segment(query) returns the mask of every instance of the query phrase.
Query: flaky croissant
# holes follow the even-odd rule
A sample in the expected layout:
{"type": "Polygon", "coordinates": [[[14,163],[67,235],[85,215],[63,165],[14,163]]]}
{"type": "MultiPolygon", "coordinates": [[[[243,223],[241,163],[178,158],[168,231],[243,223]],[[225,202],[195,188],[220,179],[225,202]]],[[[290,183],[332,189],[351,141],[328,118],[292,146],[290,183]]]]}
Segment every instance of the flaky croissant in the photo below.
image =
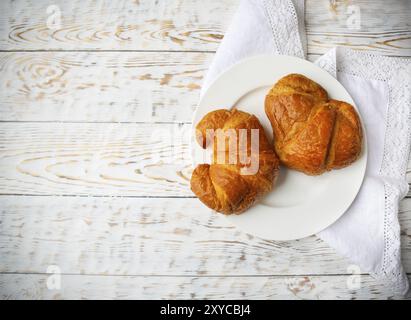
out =
{"type": "Polygon", "coordinates": [[[300,74],[290,74],[280,79],[271,89],[265,99],[265,111],[271,123],[273,130],[275,150],[280,159],[281,163],[293,169],[312,175],[317,175],[329,170],[341,168],[349,165],[359,157],[362,146],[362,131],[359,117],[352,105],[341,101],[329,100],[327,92],[317,83],[300,74]]]}
{"type": "MultiPolygon", "coordinates": [[[[237,110],[217,110],[207,114],[196,126],[197,141],[203,148],[207,148],[207,135],[210,130],[221,129],[221,133],[236,132],[236,136],[240,137],[240,129],[246,133],[247,141],[246,147],[235,149],[235,164],[229,156],[229,143],[228,138],[223,141],[222,147],[216,144],[221,144],[221,140],[217,141],[217,134],[210,139],[213,146],[212,164],[200,164],[194,169],[191,179],[191,189],[204,204],[220,213],[229,214],[239,214],[247,209],[272,189],[274,180],[278,174],[279,161],[258,119],[253,115],[237,110]],[[240,159],[242,152],[246,154],[251,162],[255,160],[258,166],[256,171],[251,174],[244,174],[243,170],[250,166],[250,162],[246,163],[240,159]],[[258,129],[258,141],[257,152],[251,152],[252,129],[258,129]]],[[[239,139],[235,143],[239,146],[239,139]]]]}

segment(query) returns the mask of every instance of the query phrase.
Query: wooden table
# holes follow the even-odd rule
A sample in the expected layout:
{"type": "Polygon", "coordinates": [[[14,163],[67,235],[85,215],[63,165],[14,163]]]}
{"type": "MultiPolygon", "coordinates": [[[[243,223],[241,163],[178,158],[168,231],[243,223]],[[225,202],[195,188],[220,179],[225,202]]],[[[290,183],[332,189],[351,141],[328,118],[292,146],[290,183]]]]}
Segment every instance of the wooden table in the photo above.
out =
{"type": "MultiPolygon", "coordinates": [[[[267,241],[245,234],[231,225],[221,215],[210,215],[189,190],[190,166],[187,131],[195,108],[204,74],[238,5],[239,0],[96,1],[86,0],[64,1],[5,0],[0,2],[0,121],[0,298],[60,299],[65,298],[170,298],[225,299],[229,298],[294,299],[315,298],[378,299],[395,298],[392,293],[365,273],[361,274],[361,288],[347,287],[352,270],[348,261],[315,236],[288,242],[267,241]],[[59,25],[58,9],[62,13],[59,25]]],[[[362,50],[372,49],[389,56],[411,56],[411,6],[408,0],[373,1],[369,0],[347,1],[306,0],[309,60],[313,60],[337,44],[362,50]],[[361,8],[361,28],[357,30],[346,27],[350,4],[361,8]]],[[[406,271],[411,274],[411,196],[402,201],[399,214],[402,228],[403,258],[406,271]]],[[[408,177],[411,182],[411,168],[408,177]]]]}

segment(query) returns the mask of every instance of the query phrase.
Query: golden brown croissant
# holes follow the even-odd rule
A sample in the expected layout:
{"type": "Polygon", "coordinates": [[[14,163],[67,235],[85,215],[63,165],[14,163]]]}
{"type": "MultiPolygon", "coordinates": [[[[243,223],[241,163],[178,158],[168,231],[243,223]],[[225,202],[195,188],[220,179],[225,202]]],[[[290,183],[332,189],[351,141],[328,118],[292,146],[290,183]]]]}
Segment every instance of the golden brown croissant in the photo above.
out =
{"type": "Polygon", "coordinates": [[[281,161],[286,166],[310,175],[317,175],[329,170],[345,167],[349,165],[359,157],[362,146],[362,131],[359,117],[352,105],[341,101],[329,100],[327,93],[319,84],[302,75],[296,74],[291,74],[282,78],[275,84],[266,97],[265,102],[265,111],[271,123],[273,130],[275,150],[281,161]]]}
{"type": "Polygon", "coordinates": [[[278,173],[279,161],[258,119],[253,115],[237,110],[217,110],[207,114],[196,127],[197,141],[203,148],[207,148],[207,138],[208,130],[215,130],[220,129],[221,133],[235,132],[236,134],[234,159],[230,159],[229,147],[231,146],[229,136],[217,142],[217,133],[210,137],[213,144],[213,155],[211,164],[200,164],[194,170],[191,179],[191,189],[205,205],[219,212],[226,214],[238,214],[246,210],[264,195],[272,189],[274,180],[278,173]],[[257,153],[252,148],[252,129],[259,129],[255,133],[258,138],[257,153]],[[257,164],[257,170],[251,174],[244,174],[243,169],[247,169],[253,161],[257,164]],[[246,136],[246,145],[242,144],[243,148],[239,148],[241,132],[246,136]],[[244,156],[248,156],[248,162],[244,161],[244,156]]]}

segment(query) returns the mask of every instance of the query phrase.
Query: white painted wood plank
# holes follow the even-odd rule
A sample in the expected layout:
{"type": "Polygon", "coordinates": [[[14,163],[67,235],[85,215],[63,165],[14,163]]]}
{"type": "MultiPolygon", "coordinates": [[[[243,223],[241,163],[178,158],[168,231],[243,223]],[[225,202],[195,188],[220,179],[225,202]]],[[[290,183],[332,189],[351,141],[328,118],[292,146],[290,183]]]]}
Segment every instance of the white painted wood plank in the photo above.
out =
{"type": "MultiPolygon", "coordinates": [[[[17,53],[0,53],[0,91],[0,121],[44,121],[67,122],[71,121],[88,122],[133,122],[182,123],[191,122],[199,97],[200,88],[207,69],[214,55],[213,53],[176,53],[124,52],[120,53],[108,52],[21,52],[17,53]]],[[[310,60],[316,60],[320,55],[309,55],[310,60]]]]}
{"type": "Polygon", "coordinates": [[[306,0],[306,24],[308,39],[308,52],[314,54],[322,54],[337,45],[362,50],[371,50],[379,52],[386,55],[405,56],[411,56],[411,4],[409,0],[398,0],[382,1],[360,0],[351,1],[337,0],[306,0]]]}
{"type": "Polygon", "coordinates": [[[199,91],[205,71],[213,55],[201,53],[168,53],[90,52],[20,52],[18,53],[0,53],[0,116],[0,120],[7,121],[78,121],[103,122],[190,122],[199,98],[199,91]]]}
{"type": "MultiPolygon", "coordinates": [[[[0,201],[1,212],[0,217],[0,272],[45,273],[50,265],[56,265],[66,274],[121,275],[180,275],[193,276],[262,275],[347,274],[351,263],[337,254],[325,243],[314,236],[299,240],[283,242],[264,240],[244,233],[233,226],[221,215],[213,214],[196,199],[158,199],[71,197],[41,197],[1,196],[0,201]]],[[[400,219],[402,231],[402,256],[406,271],[411,272],[411,198],[401,202],[400,219]]]]}
{"type": "Polygon", "coordinates": [[[181,197],[194,196],[189,189],[189,181],[192,171],[188,145],[190,134],[190,125],[158,124],[154,125],[146,124],[64,123],[4,123],[0,124],[0,194],[55,194],[125,196],[167,196],[181,197]]]}
{"type": "Polygon", "coordinates": [[[99,1],[83,0],[67,1],[57,0],[52,2],[22,0],[12,1],[1,1],[0,10],[3,14],[0,26],[0,49],[53,49],[76,50],[82,49],[105,50],[191,50],[201,51],[215,50],[228,24],[238,5],[239,0],[227,0],[223,2],[216,0],[203,1],[199,0],[191,0],[181,1],[177,0],[157,1],[148,0],[130,1],[126,0],[112,1],[99,1]],[[62,16],[60,26],[53,23],[49,29],[47,22],[52,14],[47,14],[47,9],[50,4],[57,6],[62,16]]]}
{"type": "MultiPolygon", "coordinates": [[[[192,197],[193,195],[189,188],[189,182],[192,170],[189,143],[191,135],[190,125],[165,124],[103,123],[0,123],[0,194],[77,195],[121,196],[192,197]]],[[[407,176],[411,180],[411,173],[407,176]]]]}
{"type": "Polygon", "coordinates": [[[158,199],[47,197],[0,197],[2,211],[1,215],[0,250],[1,259],[0,272],[45,272],[49,265],[58,265],[63,273],[138,275],[217,275],[306,274],[346,273],[348,263],[320,240],[314,237],[292,242],[279,242],[267,241],[245,234],[234,227],[221,215],[213,214],[196,199],[158,199]]]}
{"type": "MultiPolygon", "coordinates": [[[[224,1],[178,0],[158,1],[154,3],[150,0],[128,1],[68,1],[56,0],[52,4],[58,6],[62,16],[61,25],[52,24],[48,29],[47,22],[51,14],[46,12],[50,3],[43,1],[16,0],[1,1],[0,10],[3,14],[0,23],[0,48],[10,50],[62,49],[67,50],[91,49],[118,50],[186,50],[215,51],[239,3],[239,0],[228,0],[224,1]]],[[[368,0],[357,0],[352,3],[348,1],[314,0],[306,0],[306,18],[309,53],[324,53],[329,48],[336,45],[348,46],[361,49],[373,49],[385,54],[409,56],[411,47],[411,33],[410,29],[411,13],[409,0],[372,1],[368,0]],[[361,10],[361,22],[359,30],[350,28],[349,9],[353,4],[361,10]]]]}
{"type": "Polygon", "coordinates": [[[49,290],[46,285],[50,275],[40,274],[0,274],[0,299],[7,299],[219,299],[223,300],[230,299],[316,299],[405,299],[396,295],[369,276],[361,275],[357,278],[350,278],[350,276],[306,276],[284,277],[150,277],[106,276],[91,276],[63,275],[60,279],[61,286],[59,290],[49,290]]]}

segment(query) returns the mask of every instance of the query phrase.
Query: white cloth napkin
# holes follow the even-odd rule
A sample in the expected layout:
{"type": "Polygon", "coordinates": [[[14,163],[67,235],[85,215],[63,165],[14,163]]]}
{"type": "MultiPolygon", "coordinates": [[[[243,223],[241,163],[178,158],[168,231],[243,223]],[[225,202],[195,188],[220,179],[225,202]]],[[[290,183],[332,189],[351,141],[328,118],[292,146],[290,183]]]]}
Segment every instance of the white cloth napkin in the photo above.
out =
{"type": "MultiPolygon", "coordinates": [[[[340,81],[353,98],[365,123],[369,151],[366,174],[362,187],[353,204],[339,220],[317,235],[338,251],[360,267],[360,271],[369,273],[393,289],[394,293],[405,295],[409,287],[408,280],[401,263],[400,238],[400,228],[398,220],[398,211],[399,201],[408,193],[408,185],[405,175],[410,148],[411,126],[411,60],[386,57],[366,52],[359,52],[342,48],[335,48],[317,60],[316,64],[330,73],[340,81]]],[[[255,55],[268,53],[290,55],[305,58],[306,38],[304,24],[304,0],[243,0],[228,29],[211,65],[203,84],[202,93],[206,90],[211,82],[223,71],[242,59],[255,55]]]]}

